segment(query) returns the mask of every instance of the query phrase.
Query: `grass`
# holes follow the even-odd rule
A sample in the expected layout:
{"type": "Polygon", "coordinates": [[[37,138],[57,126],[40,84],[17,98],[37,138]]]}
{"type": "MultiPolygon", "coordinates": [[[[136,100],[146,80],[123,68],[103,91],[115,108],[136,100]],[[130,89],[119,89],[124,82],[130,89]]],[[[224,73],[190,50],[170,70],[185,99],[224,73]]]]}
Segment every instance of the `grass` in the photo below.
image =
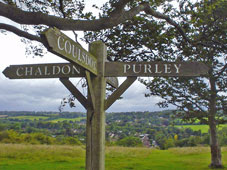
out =
{"type": "MultiPolygon", "coordinates": [[[[168,150],[162,150],[142,148],[113,147],[112,147],[106,147],[106,159],[105,164],[106,170],[175,170],[209,170],[208,166],[210,162],[210,151],[208,147],[177,148],[173,148],[168,150]]],[[[47,170],[69,170],[73,169],[80,170],[85,170],[85,148],[78,146],[65,146],[32,145],[10,144],[0,144],[0,170],[28,170],[40,170],[38,169],[47,170]]],[[[227,166],[227,147],[222,148],[222,156],[223,164],[227,166]]]]}
{"type": "MultiPolygon", "coordinates": [[[[208,133],[209,127],[208,125],[177,125],[174,127],[185,128],[190,128],[194,131],[202,130],[200,131],[203,133],[208,133]]],[[[227,127],[227,124],[222,124],[221,126],[220,124],[218,128],[220,129],[224,127],[227,127]]]]}
{"type": "Polygon", "coordinates": [[[79,117],[77,118],[60,118],[48,121],[54,123],[65,121],[79,121],[87,118],[83,117],[79,117]]]}
{"type": "Polygon", "coordinates": [[[13,117],[7,117],[10,118],[15,119],[26,120],[30,120],[34,121],[36,118],[36,120],[43,119],[44,120],[49,118],[50,117],[42,116],[17,116],[13,117]]]}
{"type": "Polygon", "coordinates": [[[22,169],[37,170],[44,169],[42,170],[49,169],[76,169],[80,170],[84,169],[85,165],[85,151],[82,147],[76,146],[66,146],[44,145],[31,145],[11,144],[0,144],[0,170],[18,170],[22,169]]]}
{"type": "MultiPolygon", "coordinates": [[[[49,119],[49,117],[45,116],[13,116],[15,117],[0,118],[1,119],[9,119],[7,118],[22,120],[30,120],[32,121],[41,119],[44,120],[49,119]]],[[[79,121],[83,119],[87,119],[84,117],[80,117],[76,118],[59,118],[48,121],[48,120],[46,121],[50,122],[55,123],[65,121],[79,121]]]]}

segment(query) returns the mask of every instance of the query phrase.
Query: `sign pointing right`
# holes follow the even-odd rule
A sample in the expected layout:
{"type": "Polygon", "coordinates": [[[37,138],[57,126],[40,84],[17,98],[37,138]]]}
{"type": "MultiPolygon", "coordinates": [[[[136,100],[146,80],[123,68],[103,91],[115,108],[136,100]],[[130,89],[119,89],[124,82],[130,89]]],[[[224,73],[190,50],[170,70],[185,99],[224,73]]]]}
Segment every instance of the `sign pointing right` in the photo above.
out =
{"type": "Polygon", "coordinates": [[[129,76],[146,77],[148,76],[153,77],[162,76],[160,77],[183,76],[197,76],[206,75],[210,68],[203,63],[197,62],[127,62],[108,62],[104,65],[106,66],[105,71],[105,76],[112,77],[124,77],[129,76]]]}

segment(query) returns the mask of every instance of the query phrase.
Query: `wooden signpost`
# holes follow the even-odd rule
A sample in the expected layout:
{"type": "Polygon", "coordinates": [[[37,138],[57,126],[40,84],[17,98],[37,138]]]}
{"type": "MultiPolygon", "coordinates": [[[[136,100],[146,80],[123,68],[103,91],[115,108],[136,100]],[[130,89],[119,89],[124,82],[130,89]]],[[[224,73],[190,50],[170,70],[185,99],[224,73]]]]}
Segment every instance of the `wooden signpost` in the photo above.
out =
{"type": "MultiPolygon", "coordinates": [[[[53,63],[51,64],[37,64],[17,65],[11,65],[4,70],[3,74],[10,79],[30,79],[49,78],[68,78],[81,77],[85,77],[85,72],[86,70],[82,67],[81,66],[69,63],[53,63]]],[[[117,88],[119,86],[118,79],[115,77],[106,77],[107,81],[107,83],[113,87],[113,88],[117,88]]]]}
{"type": "Polygon", "coordinates": [[[175,63],[163,62],[131,62],[127,63],[119,62],[106,62],[107,54],[106,46],[100,41],[89,44],[89,52],[83,49],[80,44],[75,42],[55,28],[50,28],[43,33],[43,37],[47,42],[45,45],[48,50],[69,61],[71,63],[49,64],[25,65],[16,65],[8,67],[3,71],[6,77],[13,79],[47,78],[59,78],[64,85],[78,100],[87,110],[86,139],[86,170],[105,170],[105,112],[128,88],[136,80],[138,76],[142,77],[147,76],[151,77],[160,76],[198,76],[205,75],[209,70],[207,66],[202,63],[194,62],[179,62],[175,63]],[[71,77],[86,77],[88,88],[88,93],[87,97],[83,96],[77,88],[73,85],[69,79],[71,77]],[[107,99],[105,98],[106,90],[106,82],[112,84],[116,89],[107,99]],[[116,77],[128,77],[118,88],[118,82],[116,77]]]}
{"type": "Polygon", "coordinates": [[[46,44],[44,44],[47,48],[48,50],[57,55],[73,63],[77,64],[81,66],[92,73],[96,75],[97,75],[97,60],[93,55],[89,53],[78,43],[74,41],[59,30],[56,28],[51,28],[44,31],[42,35],[44,40],[46,40],[46,44]]]}
{"type": "Polygon", "coordinates": [[[203,75],[207,73],[208,68],[204,63],[194,62],[131,62],[127,63],[123,62],[108,62],[110,63],[106,63],[105,76],[109,76],[109,77],[113,76],[120,77],[137,76],[142,77],[169,77],[173,76],[177,77],[184,76],[182,77],[191,76],[199,76],[203,75]]]}

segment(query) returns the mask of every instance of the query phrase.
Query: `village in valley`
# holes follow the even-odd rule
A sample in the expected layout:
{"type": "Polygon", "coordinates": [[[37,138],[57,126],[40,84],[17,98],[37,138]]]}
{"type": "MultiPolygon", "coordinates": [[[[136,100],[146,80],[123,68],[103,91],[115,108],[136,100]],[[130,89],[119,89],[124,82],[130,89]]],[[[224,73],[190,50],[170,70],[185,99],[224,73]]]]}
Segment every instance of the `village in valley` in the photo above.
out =
{"type": "MultiPolygon", "coordinates": [[[[193,130],[193,128],[189,128],[190,123],[182,122],[180,118],[173,118],[175,110],[165,110],[167,111],[147,112],[132,112],[110,113],[106,113],[106,145],[111,146],[139,146],[141,147],[166,149],[177,146],[180,147],[188,146],[209,145],[209,138],[208,131],[198,130],[193,130]]],[[[30,138],[30,140],[23,141],[22,136],[25,134],[37,135],[37,134],[45,136],[47,144],[52,144],[68,142],[62,140],[72,139],[73,138],[76,140],[71,140],[71,144],[85,144],[86,124],[86,114],[78,112],[64,112],[60,113],[52,112],[6,112],[0,111],[0,125],[1,135],[0,142],[15,142],[16,139],[9,139],[10,133],[17,133],[19,139],[21,135],[20,143],[30,143],[28,142],[42,143],[46,141],[38,141],[39,138],[35,139],[30,138]],[[9,134],[4,137],[3,133],[9,133],[9,134]]],[[[219,131],[219,135],[226,133],[226,127],[219,131]]],[[[199,122],[194,124],[194,126],[203,127],[199,122]]],[[[226,140],[223,136],[221,143],[225,145],[226,140]]]]}

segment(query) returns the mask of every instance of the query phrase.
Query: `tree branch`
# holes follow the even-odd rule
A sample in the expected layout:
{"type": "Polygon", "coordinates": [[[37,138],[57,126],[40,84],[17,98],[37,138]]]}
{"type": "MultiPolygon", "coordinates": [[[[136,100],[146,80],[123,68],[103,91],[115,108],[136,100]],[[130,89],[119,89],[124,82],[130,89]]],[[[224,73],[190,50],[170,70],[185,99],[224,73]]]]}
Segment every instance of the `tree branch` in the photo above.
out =
{"type": "Polygon", "coordinates": [[[59,0],[59,5],[60,3],[59,9],[63,15],[64,18],[66,18],[66,16],[64,10],[63,0],[59,0]]]}
{"type": "Polygon", "coordinates": [[[120,0],[112,5],[114,6],[112,7],[119,8],[124,8],[125,5],[131,1],[134,1],[132,0],[120,0]]]}
{"type": "Polygon", "coordinates": [[[227,65],[226,63],[220,71],[219,71],[215,77],[218,77],[223,74],[223,71],[224,73],[227,69],[227,65]]]}
{"type": "Polygon", "coordinates": [[[114,9],[111,13],[110,15],[117,15],[118,14],[119,15],[124,9],[125,5],[131,1],[134,1],[132,0],[119,0],[119,1],[113,4],[112,6],[114,9]]]}
{"type": "Polygon", "coordinates": [[[187,42],[192,43],[190,39],[187,36],[183,28],[177,24],[174,20],[172,20],[169,16],[165,15],[153,10],[149,5],[146,5],[146,9],[145,10],[146,14],[148,14],[160,19],[166,20],[169,24],[174,26],[180,33],[187,42]]]}
{"type": "Polygon", "coordinates": [[[107,17],[93,20],[79,20],[67,19],[58,17],[51,15],[46,14],[39,12],[27,12],[13,6],[8,5],[1,2],[0,3],[0,16],[3,16],[12,20],[20,24],[35,25],[46,25],[52,27],[56,27],[62,30],[72,30],[93,31],[98,31],[102,29],[112,28],[113,27],[119,24],[131,19],[140,12],[144,10],[145,8],[145,4],[142,4],[128,11],[123,10],[119,16],[119,14],[115,15],[111,15],[111,17],[107,17]]]}
{"type": "Polygon", "coordinates": [[[33,35],[19,29],[11,25],[5,24],[0,23],[0,29],[2,29],[12,32],[17,35],[21,37],[28,38],[26,39],[37,41],[43,43],[42,39],[38,36],[33,35]]]}

